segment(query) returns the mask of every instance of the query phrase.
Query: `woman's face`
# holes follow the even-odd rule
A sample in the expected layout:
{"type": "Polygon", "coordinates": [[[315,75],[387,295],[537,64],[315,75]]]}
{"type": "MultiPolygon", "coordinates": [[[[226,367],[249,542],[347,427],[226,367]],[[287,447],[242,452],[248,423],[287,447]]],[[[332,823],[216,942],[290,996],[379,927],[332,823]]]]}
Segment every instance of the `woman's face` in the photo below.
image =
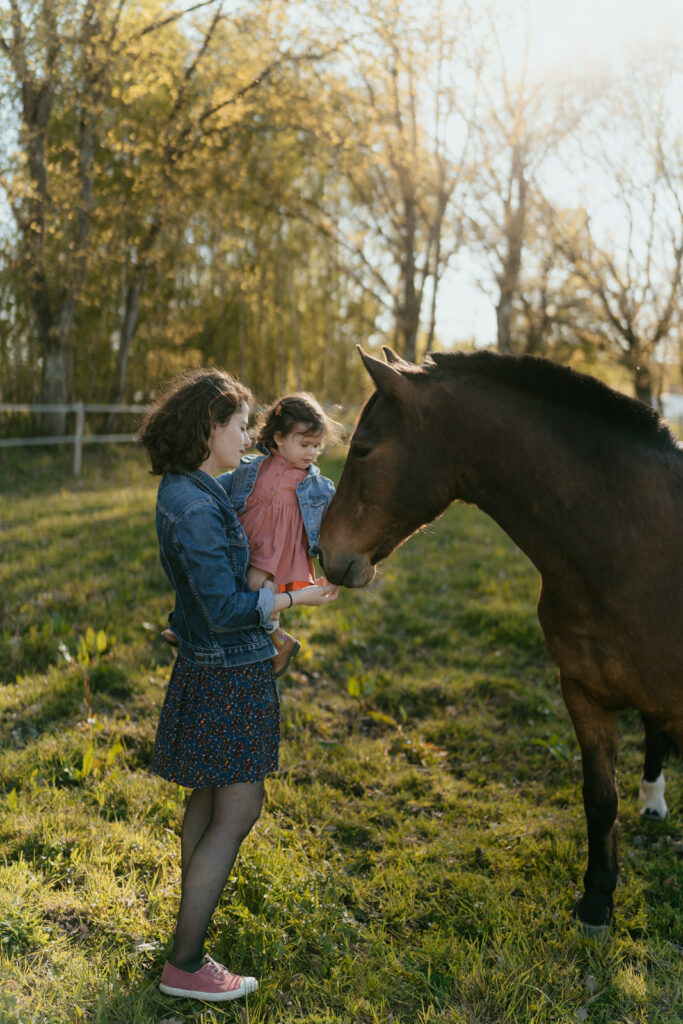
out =
{"type": "Polygon", "coordinates": [[[250,446],[250,438],[247,431],[248,419],[248,407],[244,402],[241,407],[233,414],[227,423],[214,426],[208,444],[210,455],[200,468],[210,475],[219,470],[235,469],[239,464],[242,456],[250,446]]]}

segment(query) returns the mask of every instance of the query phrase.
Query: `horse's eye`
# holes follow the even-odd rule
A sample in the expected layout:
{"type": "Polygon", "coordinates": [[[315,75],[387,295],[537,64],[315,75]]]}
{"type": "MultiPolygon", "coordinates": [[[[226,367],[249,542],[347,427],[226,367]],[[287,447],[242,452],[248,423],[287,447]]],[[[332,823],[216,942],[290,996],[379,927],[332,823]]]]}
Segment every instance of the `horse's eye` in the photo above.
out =
{"type": "Polygon", "coordinates": [[[365,457],[370,453],[371,449],[368,445],[356,442],[352,445],[351,449],[351,453],[353,457],[357,459],[361,459],[365,457]]]}

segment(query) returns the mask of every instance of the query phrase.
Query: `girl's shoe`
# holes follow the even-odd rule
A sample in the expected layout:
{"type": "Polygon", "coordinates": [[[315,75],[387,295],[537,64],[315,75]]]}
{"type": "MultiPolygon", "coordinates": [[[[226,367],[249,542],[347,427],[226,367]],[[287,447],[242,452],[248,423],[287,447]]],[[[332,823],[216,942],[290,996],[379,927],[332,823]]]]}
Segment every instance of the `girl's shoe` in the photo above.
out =
{"type": "Polygon", "coordinates": [[[292,658],[297,654],[300,649],[300,643],[293,637],[280,628],[277,631],[271,634],[271,640],[279,652],[271,659],[276,677],[285,672],[292,658]]]}
{"type": "Polygon", "coordinates": [[[207,957],[203,966],[197,972],[184,972],[167,961],[164,967],[159,988],[162,992],[168,995],[193,998],[211,1002],[222,1002],[242,997],[257,990],[259,984],[255,978],[238,976],[230,972],[222,965],[207,957]]]}
{"type": "Polygon", "coordinates": [[[167,628],[160,632],[160,636],[168,643],[173,646],[178,647],[178,639],[176,634],[169,628],[167,628]]]}

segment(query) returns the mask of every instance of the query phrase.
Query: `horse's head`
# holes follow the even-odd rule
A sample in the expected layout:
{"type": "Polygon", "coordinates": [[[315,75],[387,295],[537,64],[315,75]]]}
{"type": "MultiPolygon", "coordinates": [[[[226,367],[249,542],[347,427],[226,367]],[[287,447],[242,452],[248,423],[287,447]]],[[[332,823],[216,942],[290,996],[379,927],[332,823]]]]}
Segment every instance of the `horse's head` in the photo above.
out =
{"type": "Polygon", "coordinates": [[[377,388],[365,405],[351,440],[349,451],[337,491],[324,519],[320,537],[321,563],[330,582],[351,587],[365,586],[375,576],[375,564],[383,559],[414,531],[440,513],[452,500],[440,469],[439,446],[441,439],[436,418],[430,415],[431,400],[437,398],[428,384],[426,371],[401,359],[389,349],[384,349],[387,362],[369,356],[359,348],[362,360],[377,388]]]}

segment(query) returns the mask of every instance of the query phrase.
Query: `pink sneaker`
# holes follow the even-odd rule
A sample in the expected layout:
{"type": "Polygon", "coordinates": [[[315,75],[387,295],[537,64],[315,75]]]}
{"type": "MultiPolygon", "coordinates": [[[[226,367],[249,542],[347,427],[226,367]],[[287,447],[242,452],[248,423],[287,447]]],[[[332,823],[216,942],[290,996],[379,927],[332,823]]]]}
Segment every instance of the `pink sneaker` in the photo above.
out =
{"type": "Polygon", "coordinates": [[[185,972],[166,961],[161,977],[160,990],[166,994],[181,997],[188,997],[213,1002],[227,1001],[241,997],[255,991],[258,987],[258,981],[252,977],[242,977],[231,973],[223,966],[207,957],[204,965],[197,972],[185,972]]]}

